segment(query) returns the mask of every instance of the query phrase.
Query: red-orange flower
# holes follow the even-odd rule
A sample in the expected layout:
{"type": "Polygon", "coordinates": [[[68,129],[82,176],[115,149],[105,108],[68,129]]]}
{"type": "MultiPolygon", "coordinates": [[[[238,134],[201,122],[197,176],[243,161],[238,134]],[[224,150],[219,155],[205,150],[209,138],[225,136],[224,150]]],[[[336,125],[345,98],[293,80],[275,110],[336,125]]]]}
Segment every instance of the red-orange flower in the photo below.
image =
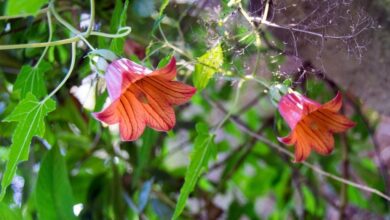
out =
{"type": "Polygon", "coordinates": [[[182,104],[188,101],[197,90],[193,87],[173,80],[176,76],[176,62],[173,57],[167,66],[158,70],[152,71],[127,59],[120,59],[115,61],[108,66],[105,76],[109,96],[112,102],[107,108],[100,112],[94,114],[97,119],[109,125],[119,123],[120,135],[122,140],[127,141],[132,141],[138,139],[143,132],[146,125],[158,131],[167,131],[173,128],[176,120],[174,111],[172,106],[182,104]]]}
{"type": "Polygon", "coordinates": [[[292,92],[282,97],[278,105],[279,112],[292,130],[288,136],[282,138],[278,138],[278,140],[288,145],[295,145],[295,162],[300,162],[306,159],[309,155],[312,149],[322,155],[327,155],[331,153],[334,147],[334,142],[333,133],[337,133],[344,132],[356,124],[343,115],[338,113],[342,105],[342,98],[339,92],[337,94],[332,100],[322,105],[296,92],[292,92]]]}

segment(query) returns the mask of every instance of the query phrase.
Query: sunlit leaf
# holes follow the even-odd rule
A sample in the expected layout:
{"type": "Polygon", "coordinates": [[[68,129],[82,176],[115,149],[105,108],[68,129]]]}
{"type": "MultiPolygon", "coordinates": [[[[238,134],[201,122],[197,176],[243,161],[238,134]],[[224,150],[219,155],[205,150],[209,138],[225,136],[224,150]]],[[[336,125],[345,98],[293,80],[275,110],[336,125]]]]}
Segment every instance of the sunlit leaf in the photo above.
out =
{"type": "Polygon", "coordinates": [[[198,58],[198,62],[195,66],[195,71],[193,77],[194,84],[197,89],[200,90],[204,89],[207,85],[209,81],[218,70],[219,70],[223,63],[223,53],[222,48],[220,44],[217,45],[217,46],[211,49],[204,54],[200,57],[198,58]]]}
{"type": "Polygon", "coordinates": [[[53,100],[49,99],[42,103],[40,102],[30,93],[18,104],[10,115],[3,120],[6,122],[18,122],[12,138],[12,144],[10,147],[9,157],[7,163],[5,171],[2,178],[0,200],[2,200],[5,194],[7,188],[11,182],[16,172],[17,164],[28,159],[29,150],[29,146],[33,137],[38,136],[42,137],[45,131],[45,126],[44,119],[47,114],[55,109],[55,103],[53,100]]]}
{"type": "Polygon", "coordinates": [[[0,202],[0,219],[3,220],[21,220],[23,219],[21,214],[20,210],[10,208],[8,205],[2,202],[0,202]]]}
{"type": "Polygon", "coordinates": [[[160,7],[159,14],[161,17],[164,12],[169,3],[169,0],[162,0],[161,6],[160,7]]]}
{"type": "Polygon", "coordinates": [[[64,158],[60,153],[58,147],[53,147],[43,158],[38,176],[36,188],[36,203],[39,219],[56,220],[67,220],[76,219],[73,213],[74,198],[73,198],[71,186],[69,180],[64,158]]]}
{"type": "Polygon", "coordinates": [[[48,3],[48,0],[8,0],[7,3],[6,7],[5,14],[9,16],[21,15],[26,16],[32,15],[34,16],[38,13],[42,6],[48,3]]]}
{"type": "Polygon", "coordinates": [[[306,186],[302,187],[303,197],[304,195],[305,206],[308,211],[314,214],[316,211],[316,199],[313,194],[306,186]]]}
{"type": "Polygon", "coordinates": [[[49,63],[45,62],[41,62],[38,67],[32,67],[28,65],[24,65],[21,69],[13,88],[14,91],[19,90],[20,90],[21,94],[21,98],[25,98],[28,93],[30,92],[38,98],[40,98],[47,94],[45,83],[44,76],[45,73],[49,71],[51,67],[49,63]]]}
{"type": "Polygon", "coordinates": [[[198,179],[202,173],[207,168],[209,160],[212,156],[215,146],[214,141],[214,136],[205,130],[206,125],[202,123],[198,123],[196,127],[198,134],[195,140],[193,152],[191,154],[190,163],[188,168],[186,172],[184,184],[181,189],[177,204],[173,215],[173,219],[177,219],[180,215],[185,207],[188,198],[190,194],[194,189],[198,179]]]}

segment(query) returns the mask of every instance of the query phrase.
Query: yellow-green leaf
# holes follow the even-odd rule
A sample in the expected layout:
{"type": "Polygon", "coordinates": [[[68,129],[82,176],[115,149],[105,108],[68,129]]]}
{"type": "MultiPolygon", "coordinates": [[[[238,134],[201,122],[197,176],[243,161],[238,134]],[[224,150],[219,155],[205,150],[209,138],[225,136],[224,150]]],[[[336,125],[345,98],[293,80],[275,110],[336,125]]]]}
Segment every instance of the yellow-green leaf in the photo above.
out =
{"type": "Polygon", "coordinates": [[[7,3],[5,13],[8,16],[14,16],[18,15],[27,16],[31,15],[35,16],[38,13],[42,6],[48,3],[48,0],[8,0],[7,3]]]}
{"type": "Polygon", "coordinates": [[[218,72],[221,67],[223,63],[223,52],[222,48],[220,44],[217,45],[217,46],[211,49],[204,54],[200,57],[198,58],[198,62],[195,66],[195,71],[193,77],[194,84],[197,89],[200,90],[204,89],[206,87],[210,80],[216,72],[218,72]]]}

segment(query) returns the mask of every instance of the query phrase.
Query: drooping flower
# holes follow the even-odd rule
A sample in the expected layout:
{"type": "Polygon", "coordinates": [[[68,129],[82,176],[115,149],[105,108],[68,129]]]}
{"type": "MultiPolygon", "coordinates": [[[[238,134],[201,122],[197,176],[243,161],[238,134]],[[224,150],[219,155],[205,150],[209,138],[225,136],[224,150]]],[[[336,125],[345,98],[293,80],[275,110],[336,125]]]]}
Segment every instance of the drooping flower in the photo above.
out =
{"type": "Polygon", "coordinates": [[[291,92],[282,97],[278,105],[279,112],[291,129],[291,133],[287,136],[282,138],[278,138],[278,140],[285,144],[295,146],[295,162],[300,162],[306,159],[309,155],[312,149],[322,155],[327,155],[331,153],[334,147],[334,139],[333,134],[344,132],[355,125],[355,123],[343,115],[339,113],[339,111],[342,105],[342,98],[339,92],[337,94],[332,100],[322,105],[321,104],[302,95],[296,92],[291,92]]]}
{"type": "Polygon", "coordinates": [[[105,76],[109,97],[112,101],[110,105],[102,111],[94,114],[97,119],[105,123],[110,125],[119,123],[120,135],[122,140],[127,141],[132,141],[138,139],[144,131],[146,125],[158,131],[167,131],[173,128],[176,122],[174,110],[172,106],[182,104],[188,101],[197,90],[193,87],[174,80],[176,76],[176,62],[173,57],[165,67],[154,71],[133,62],[127,59],[120,59],[113,62],[108,66],[105,76]]]}

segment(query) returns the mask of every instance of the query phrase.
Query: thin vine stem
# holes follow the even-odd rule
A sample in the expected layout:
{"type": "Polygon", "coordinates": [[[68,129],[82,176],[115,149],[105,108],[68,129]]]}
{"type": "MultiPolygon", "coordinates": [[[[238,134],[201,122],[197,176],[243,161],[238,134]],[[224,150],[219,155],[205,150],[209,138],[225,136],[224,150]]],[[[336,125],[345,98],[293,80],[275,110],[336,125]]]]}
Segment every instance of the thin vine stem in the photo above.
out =
{"type": "MultiPolygon", "coordinates": [[[[73,43],[73,42],[77,42],[81,40],[80,36],[82,36],[82,34],[77,36],[76,36],[65,39],[49,42],[34,43],[20,44],[0,45],[0,50],[7,50],[20,49],[33,48],[37,48],[49,46],[55,46],[73,43]]],[[[131,28],[129,27],[126,27],[121,29],[125,29],[127,31],[126,32],[118,34],[111,34],[102,32],[98,32],[92,31],[90,35],[93,36],[100,36],[110,38],[120,38],[126,36],[131,32],[131,28]]]]}
{"type": "MultiPolygon", "coordinates": [[[[112,34],[108,33],[93,31],[93,27],[95,14],[95,4],[94,0],[91,0],[91,13],[90,22],[86,32],[81,33],[62,18],[54,9],[53,3],[50,3],[49,7],[43,11],[52,11],[53,15],[59,22],[70,30],[77,35],[69,38],[55,41],[42,42],[38,43],[15,44],[5,45],[0,45],[0,50],[7,50],[20,49],[35,48],[55,46],[74,43],[82,40],[93,50],[95,49],[92,46],[86,39],[87,37],[92,36],[97,36],[109,38],[119,38],[127,36],[131,32],[131,28],[127,26],[120,28],[116,34],[112,34]]],[[[4,16],[3,17],[5,20],[4,16]]]]}
{"type": "Polygon", "coordinates": [[[95,2],[94,0],[90,0],[90,22],[87,29],[86,33],[86,37],[88,37],[91,33],[93,29],[94,25],[95,15],[95,2]]]}
{"type": "MultiPolygon", "coordinates": [[[[308,162],[304,161],[300,163],[309,168],[318,174],[337,181],[356,188],[361,190],[375,194],[383,198],[388,201],[390,201],[390,196],[385,194],[382,192],[374,188],[351,181],[325,171],[318,167],[308,162]]],[[[257,134],[241,124],[241,123],[236,122],[238,121],[234,118],[230,117],[229,120],[230,120],[235,124],[244,132],[255,138],[260,141],[272,147],[291,158],[295,158],[294,157],[293,153],[269,140],[261,135],[257,134]]]]}
{"type": "Polygon", "coordinates": [[[85,33],[81,33],[80,31],[75,28],[59,15],[55,9],[54,5],[52,2],[49,7],[51,12],[52,12],[57,21],[59,22],[74,34],[80,37],[80,38],[91,50],[95,50],[95,49],[89,42],[86,38],[90,35],[92,29],[94,17],[94,9],[93,11],[94,6],[94,2],[95,1],[91,0],[91,11],[90,22],[88,26],[87,30],[85,33]],[[93,17],[92,15],[93,13],[93,17]]]}
{"type": "Polygon", "coordinates": [[[220,122],[217,126],[214,131],[214,133],[218,131],[224,124],[233,114],[236,106],[237,106],[240,95],[241,90],[242,86],[245,81],[244,80],[240,80],[238,83],[238,85],[235,96],[233,103],[233,104],[230,109],[225,116],[220,122]]]}
{"type": "Polygon", "coordinates": [[[54,95],[65,83],[70,76],[74,68],[76,57],[76,42],[73,42],[71,46],[71,61],[69,69],[67,73],[63,79],[51,93],[44,98],[41,102],[42,103],[44,103],[54,95]]]}
{"type": "MultiPolygon", "coordinates": [[[[46,12],[47,16],[48,23],[49,35],[48,42],[51,42],[53,33],[52,26],[51,14],[50,11],[48,11],[46,12]]],[[[49,46],[46,46],[39,59],[35,65],[34,67],[37,68],[45,56],[49,48],[49,46]]]]}
{"type": "MultiPolygon", "coordinates": [[[[200,61],[194,58],[189,54],[188,54],[181,49],[169,43],[161,27],[162,26],[159,26],[159,30],[163,39],[163,42],[166,47],[170,48],[176,52],[182,55],[194,63],[200,64],[219,72],[224,72],[226,71],[220,68],[216,68],[200,61]]],[[[258,83],[269,90],[270,86],[265,82],[262,80],[255,77],[255,71],[253,74],[249,75],[245,75],[239,74],[239,76],[241,79],[242,80],[252,80],[258,83]]],[[[257,68],[258,67],[254,68],[257,69],[257,68]]]]}

